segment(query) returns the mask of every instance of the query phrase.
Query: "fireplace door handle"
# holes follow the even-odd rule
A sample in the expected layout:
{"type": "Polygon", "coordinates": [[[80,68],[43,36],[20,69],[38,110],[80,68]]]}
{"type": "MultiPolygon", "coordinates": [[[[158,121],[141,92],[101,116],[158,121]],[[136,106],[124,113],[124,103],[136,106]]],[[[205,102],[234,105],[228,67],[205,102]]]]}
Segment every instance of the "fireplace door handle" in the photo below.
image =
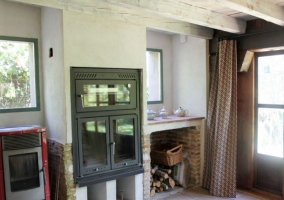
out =
{"type": "Polygon", "coordinates": [[[46,185],[46,176],[44,168],[43,168],[39,171],[44,173],[43,174],[44,185],[46,185]]]}
{"type": "Polygon", "coordinates": [[[82,107],[83,109],[84,107],[84,95],[82,94],[77,96],[80,97],[81,97],[82,107]]]}
{"type": "Polygon", "coordinates": [[[113,155],[115,155],[115,142],[111,142],[110,144],[113,145],[113,155]]]}

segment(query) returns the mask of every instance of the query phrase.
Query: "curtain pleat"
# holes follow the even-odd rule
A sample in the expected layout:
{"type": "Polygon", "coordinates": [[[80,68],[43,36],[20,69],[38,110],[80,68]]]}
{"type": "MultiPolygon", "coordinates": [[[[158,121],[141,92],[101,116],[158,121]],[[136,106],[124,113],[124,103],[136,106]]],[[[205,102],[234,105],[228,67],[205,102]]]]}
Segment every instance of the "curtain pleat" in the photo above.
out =
{"type": "Polygon", "coordinates": [[[237,140],[237,87],[237,59],[236,40],[224,40],[219,42],[218,41],[218,46],[215,65],[212,73],[209,97],[207,123],[205,141],[205,157],[203,181],[203,187],[209,190],[210,195],[221,197],[236,197],[236,172],[237,140]]]}

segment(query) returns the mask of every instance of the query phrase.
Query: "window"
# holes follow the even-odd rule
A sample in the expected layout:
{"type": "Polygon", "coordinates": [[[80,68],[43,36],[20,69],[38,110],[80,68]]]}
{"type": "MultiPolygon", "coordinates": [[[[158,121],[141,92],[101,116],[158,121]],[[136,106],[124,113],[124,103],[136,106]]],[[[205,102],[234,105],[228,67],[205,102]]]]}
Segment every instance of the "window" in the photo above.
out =
{"type": "Polygon", "coordinates": [[[8,37],[0,36],[0,112],[12,112],[31,111],[35,111],[40,110],[39,91],[38,66],[38,43],[37,39],[23,38],[8,37]]]}
{"type": "Polygon", "coordinates": [[[267,155],[283,158],[283,138],[284,103],[284,65],[283,67],[284,59],[284,53],[282,50],[281,52],[269,53],[271,52],[263,53],[259,53],[257,57],[257,100],[257,133],[257,153],[267,155]]]}
{"type": "Polygon", "coordinates": [[[154,104],[163,103],[163,57],[162,50],[160,49],[153,49],[147,48],[146,54],[147,72],[147,98],[148,104],[154,104]]]}

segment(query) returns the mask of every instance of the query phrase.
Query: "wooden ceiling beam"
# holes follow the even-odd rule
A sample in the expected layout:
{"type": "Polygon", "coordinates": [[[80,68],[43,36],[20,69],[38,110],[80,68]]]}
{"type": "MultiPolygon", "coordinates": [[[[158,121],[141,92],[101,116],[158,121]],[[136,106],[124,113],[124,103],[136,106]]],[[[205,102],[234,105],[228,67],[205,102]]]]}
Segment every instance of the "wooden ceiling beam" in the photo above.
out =
{"type": "Polygon", "coordinates": [[[212,11],[188,4],[185,0],[179,1],[181,0],[119,0],[97,0],[133,9],[139,10],[145,12],[157,14],[166,17],[181,21],[192,23],[198,25],[212,28],[228,32],[235,33],[244,33],[246,28],[246,21],[225,15],[212,11]]]}
{"type": "Polygon", "coordinates": [[[213,39],[213,29],[181,21],[160,16],[156,14],[143,12],[119,6],[111,5],[111,4],[98,1],[90,0],[66,0],[62,1],[56,0],[9,0],[7,1],[17,2],[36,5],[41,6],[45,6],[59,9],[68,10],[72,10],[76,12],[81,12],[92,15],[96,15],[101,17],[115,20],[139,25],[167,32],[187,35],[205,39],[213,39]]]}
{"type": "Polygon", "coordinates": [[[220,5],[224,6],[237,11],[245,13],[249,15],[256,16],[254,17],[260,18],[278,25],[283,26],[284,24],[284,8],[271,2],[270,0],[215,0],[215,2],[220,3],[220,5]]]}

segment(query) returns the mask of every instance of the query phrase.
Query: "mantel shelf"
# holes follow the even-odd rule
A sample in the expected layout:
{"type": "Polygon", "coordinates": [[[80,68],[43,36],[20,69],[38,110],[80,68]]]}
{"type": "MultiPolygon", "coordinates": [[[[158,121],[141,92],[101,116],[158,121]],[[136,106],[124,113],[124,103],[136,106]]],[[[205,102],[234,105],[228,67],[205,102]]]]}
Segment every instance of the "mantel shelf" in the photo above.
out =
{"type": "Polygon", "coordinates": [[[160,117],[155,117],[155,119],[153,120],[148,120],[148,125],[143,126],[143,133],[146,134],[150,134],[153,132],[167,130],[182,128],[187,127],[198,126],[202,126],[205,118],[203,117],[194,117],[188,116],[182,117],[178,117],[174,115],[171,115],[164,119],[163,119],[160,117]]]}

